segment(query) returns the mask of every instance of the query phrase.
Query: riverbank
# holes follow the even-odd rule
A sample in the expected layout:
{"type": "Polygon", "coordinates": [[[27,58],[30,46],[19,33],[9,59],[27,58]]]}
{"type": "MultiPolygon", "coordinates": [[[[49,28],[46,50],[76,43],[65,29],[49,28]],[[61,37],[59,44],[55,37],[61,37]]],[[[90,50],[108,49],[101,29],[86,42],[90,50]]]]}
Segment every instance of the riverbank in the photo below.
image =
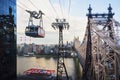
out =
{"type": "MultiPolygon", "coordinates": [[[[58,56],[53,54],[39,54],[41,55],[36,55],[28,56],[30,55],[26,56],[22,55],[23,56],[16,55],[19,57],[30,57],[43,58],[58,58],[58,56]]],[[[73,58],[73,56],[72,56],[68,55],[70,56],[65,56],[65,58],[73,58]]]]}

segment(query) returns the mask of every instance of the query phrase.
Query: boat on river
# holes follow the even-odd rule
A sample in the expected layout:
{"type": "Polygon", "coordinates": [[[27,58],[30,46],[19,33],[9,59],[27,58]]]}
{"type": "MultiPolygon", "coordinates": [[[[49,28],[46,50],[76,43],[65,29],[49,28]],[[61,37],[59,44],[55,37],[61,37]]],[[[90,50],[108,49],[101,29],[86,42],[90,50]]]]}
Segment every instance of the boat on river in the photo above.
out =
{"type": "Polygon", "coordinates": [[[49,76],[54,77],[55,75],[55,70],[50,70],[44,69],[32,68],[30,69],[29,69],[23,72],[24,75],[39,76],[49,76]]]}

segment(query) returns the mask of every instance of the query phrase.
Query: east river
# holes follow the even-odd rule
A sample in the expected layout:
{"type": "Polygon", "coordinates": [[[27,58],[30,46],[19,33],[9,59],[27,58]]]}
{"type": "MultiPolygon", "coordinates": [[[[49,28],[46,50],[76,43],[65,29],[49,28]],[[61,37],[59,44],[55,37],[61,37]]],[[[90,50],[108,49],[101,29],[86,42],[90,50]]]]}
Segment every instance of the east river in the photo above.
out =
{"type": "MultiPolygon", "coordinates": [[[[17,76],[19,74],[23,74],[24,71],[30,69],[31,68],[35,68],[46,69],[55,70],[57,73],[57,59],[50,57],[47,58],[43,57],[38,58],[34,57],[17,57],[17,76]]],[[[65,64],[67,69],[68,75],[72,77],[73,80],[75,80],[76,73],[75,64],[73,58],[65,58],[65,64]]]]}

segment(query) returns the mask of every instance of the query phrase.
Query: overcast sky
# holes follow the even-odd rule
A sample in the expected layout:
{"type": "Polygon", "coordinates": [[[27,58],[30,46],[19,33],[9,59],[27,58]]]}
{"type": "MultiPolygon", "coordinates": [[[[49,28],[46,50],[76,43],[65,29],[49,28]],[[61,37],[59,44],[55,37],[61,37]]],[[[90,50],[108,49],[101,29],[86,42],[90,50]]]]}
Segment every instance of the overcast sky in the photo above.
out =
{"type": "MultiPolygon", "coordinates": [[[[70,14],[69,11],[69,2],[70,0],[59,0],[61,1],[57,0],[17,0],[17,43],[28,43],[45,44],[57,44],[58,42],[58,30],[54,30],[51,26],[52,22],[55,22],[55,19],[58,18],[63,19],[61,18],[66,18],[70,25],[70,29],[68,30],[64,30],[64,44],[67,41],[73,41],[74,37],[74,36],[79,37],[80,41],[83,39],[87,23],[87,20],[86,13],[89,11],[87,10],[90,3],[92,8],[93,8],[92,12],[95,13],[103,13],[108,12],[107,9],[110,3],[113,9],[113,11],[115,14],[114,18],[118,21],[120,21],[120,4],[119,6],[120,0],[71,0],[71,1],[70,10],[70,14]],[[25,10],[37,11],[38,13],[38,10],[42,10],[45,14],[43,17],[43,27],[45,30],[45,38],[32,38],[25,36],[25,28],[28,24],[29,15],[25,10]],[[53,8],[51,5],[52,4],[54,6],[55,10],[53,8]],[[61,2],[61,8],[60,8],[60,4],[61,2]],[[51,1],[51,4],[50,3],[49,1],[51,1]],[[62,11],[61,9],[62,8],[62,11]]],[[[37,22],[34,23],[37,24],[37,22]]]]}

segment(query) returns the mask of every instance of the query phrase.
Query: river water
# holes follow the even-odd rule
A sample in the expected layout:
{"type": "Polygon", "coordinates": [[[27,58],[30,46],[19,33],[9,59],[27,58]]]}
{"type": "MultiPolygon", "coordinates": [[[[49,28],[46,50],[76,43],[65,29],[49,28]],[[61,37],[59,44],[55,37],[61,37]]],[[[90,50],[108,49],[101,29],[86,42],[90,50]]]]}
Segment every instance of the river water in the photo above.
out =
{"type": "MultiPolygon", "coordinates": [[[[55,59],[51,57],[52,58],[48,58],[40,57],[42,58],[30,57],[17,57],[17,74],[23,74],[23,70],[24,71],[31,68],[37,68],[46,69],[55,70],[57,73],[56,69],[57,71],[57,59],[55,59]]],[[[69,76],[72,76],[72,79],[75,80],[75,72],[76,74],[75,69],[73,58],[65,58],[65,63],[67,70],[69,76]]]]}

